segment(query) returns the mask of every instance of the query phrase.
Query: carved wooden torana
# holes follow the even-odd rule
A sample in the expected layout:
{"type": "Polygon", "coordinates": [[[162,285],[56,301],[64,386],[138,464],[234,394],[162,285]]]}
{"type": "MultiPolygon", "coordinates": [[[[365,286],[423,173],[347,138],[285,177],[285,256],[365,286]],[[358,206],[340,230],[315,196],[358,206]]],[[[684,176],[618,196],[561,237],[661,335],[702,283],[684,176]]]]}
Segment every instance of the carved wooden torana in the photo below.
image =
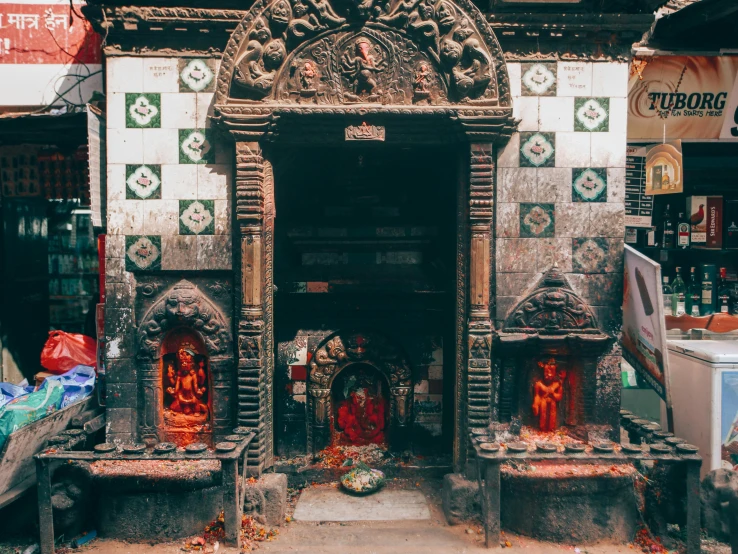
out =
{"type": "MultiPolygon", "coordinates": [[[[255,472],[272,465],[272,324],[271,320],[273,224],[268,211],[273,182],[267,144],[283,142],[343,143],[347,140],[377,140],[393,144],[413,142],[470,142],[460,195],[458,250],[456,425],[454,453],[457,467],[464,463],[466,427],[490,422],[492,324],[490,306],[495,144],[503,144],[515,129],[506,66],[498,42],[481,13],[469,0],[259,0],[253,5],[231,36],[224,53],[217,84],[214,119],[236,140],[236,214],[240,260],[236,274],[241,283],[241,305],[238,328],[238,423],[258,433],[249,458],[255,472]]],[[[312,406],[321,406],[317,388],[311,394],[312,406]]],[[[398,396],[393,394],[393,407],[399,410],[398,396]]]]}

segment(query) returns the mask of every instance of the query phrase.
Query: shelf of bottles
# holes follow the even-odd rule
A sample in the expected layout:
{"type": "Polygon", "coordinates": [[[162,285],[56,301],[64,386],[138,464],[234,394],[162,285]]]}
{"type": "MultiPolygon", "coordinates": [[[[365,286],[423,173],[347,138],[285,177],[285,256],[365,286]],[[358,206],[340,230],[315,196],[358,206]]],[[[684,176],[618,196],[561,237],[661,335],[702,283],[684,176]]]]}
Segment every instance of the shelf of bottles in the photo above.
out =
{"type": "Polygon", "coordinates": [[[695,213],[690,213],[688,199],[685,203],[684,194],[658,198],[661,215],[655,226],[643,229],[628,228],[625,241],[662,265],[663,289],[667,315],[679,316],[686,315],[698,317],[717,313],[728,314],[738,317],[738,242],[738,229],[730,218],[733,211],[733,199],[725,201],[720,196],[720,225],[712,234],[719,233],[716,247],[708,247],[695,223],[710,217],[699,204],[695,206],[695,213]],[[702,242],[696,243],[695,238],[702,242]]]}
{"type": "Polygon", "coordinates": [[[99,274],[97,246],[96,238],[90,217],[89,209],[81,208],[74,203],[62,202],[52,206],[49,229],[49,248],[48,252],[50,329],[59,329],[69,332],[83,333],[88,313],[99,294],[99,274]]]}

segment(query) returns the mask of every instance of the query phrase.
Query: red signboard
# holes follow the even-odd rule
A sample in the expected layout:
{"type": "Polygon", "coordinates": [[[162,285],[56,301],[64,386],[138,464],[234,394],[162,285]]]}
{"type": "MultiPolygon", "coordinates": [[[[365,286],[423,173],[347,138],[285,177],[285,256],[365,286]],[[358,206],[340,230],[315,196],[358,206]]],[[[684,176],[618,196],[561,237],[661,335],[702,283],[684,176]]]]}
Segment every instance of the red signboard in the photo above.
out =
{"type": "Polygon", "coordinates": [[[92,29],[89,22],[81,18],[80,5],[67,2],[52,3],[0,3],[0,64],[101,64],[101,39],[92,29]]]}

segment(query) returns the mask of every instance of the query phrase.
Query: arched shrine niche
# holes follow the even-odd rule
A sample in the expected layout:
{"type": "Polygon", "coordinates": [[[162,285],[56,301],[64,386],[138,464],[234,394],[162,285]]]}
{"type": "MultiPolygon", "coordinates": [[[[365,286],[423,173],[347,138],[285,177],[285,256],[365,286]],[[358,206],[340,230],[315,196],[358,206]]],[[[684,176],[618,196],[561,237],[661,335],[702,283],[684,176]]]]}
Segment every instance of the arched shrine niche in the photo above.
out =
{"type": "Polygon", "coordinates": [[[219,77],[216,104],[263,103],[334,105],[364,103],[387,105],[441,105],[458,104],[489,106],[510,106],[509,85],[505,63],[497,40],[481,13],[469,0],[274,0],[262,0],[255,3],[232,35],[224,55],[219,77]]]}

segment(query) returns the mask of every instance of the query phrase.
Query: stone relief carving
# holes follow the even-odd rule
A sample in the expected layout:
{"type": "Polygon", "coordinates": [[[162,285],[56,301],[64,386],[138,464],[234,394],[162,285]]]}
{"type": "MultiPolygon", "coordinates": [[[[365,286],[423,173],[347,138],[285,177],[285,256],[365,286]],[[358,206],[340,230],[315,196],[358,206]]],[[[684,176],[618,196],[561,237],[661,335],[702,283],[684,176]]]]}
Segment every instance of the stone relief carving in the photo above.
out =
{"type": "Polygon", "coordinates": [[[155,360],[159,357],[161,342],[167,331],[179,326],[186,326],[199,332],[204,341],[210,356],[226,353],[231,342],[231,336],[225,319],[219,309],[190,282],[183,280],[163,294],[159,300],[149,309],[142,319],[138,329],[138,358],[155,360]]]}
{"type": "Polygon", "coordinates": [[[227,49],[221,75],[231,81],[230,96],[236,98],[322,104],[364,103],[437,105],[458,102],[487,105],[497,105],[500,96],[509,102],[506,72],[499,46],[482,15],[469,2],[444,0],[265,0],[255,4],[234,33],[227,49]],[[498,84],[497,72],[504,74],[498,84]]]}
{"type": "Polygon", "coordinates": [[[515,332],[547,334],[566,334],[574,332],[587,333],[600,333],[596,318],[590,307],[571,289],[558,268],[554,267],[546,273],[536,289],[516,306],[508,316],[503,327],[503,332],[515,332]]]}

